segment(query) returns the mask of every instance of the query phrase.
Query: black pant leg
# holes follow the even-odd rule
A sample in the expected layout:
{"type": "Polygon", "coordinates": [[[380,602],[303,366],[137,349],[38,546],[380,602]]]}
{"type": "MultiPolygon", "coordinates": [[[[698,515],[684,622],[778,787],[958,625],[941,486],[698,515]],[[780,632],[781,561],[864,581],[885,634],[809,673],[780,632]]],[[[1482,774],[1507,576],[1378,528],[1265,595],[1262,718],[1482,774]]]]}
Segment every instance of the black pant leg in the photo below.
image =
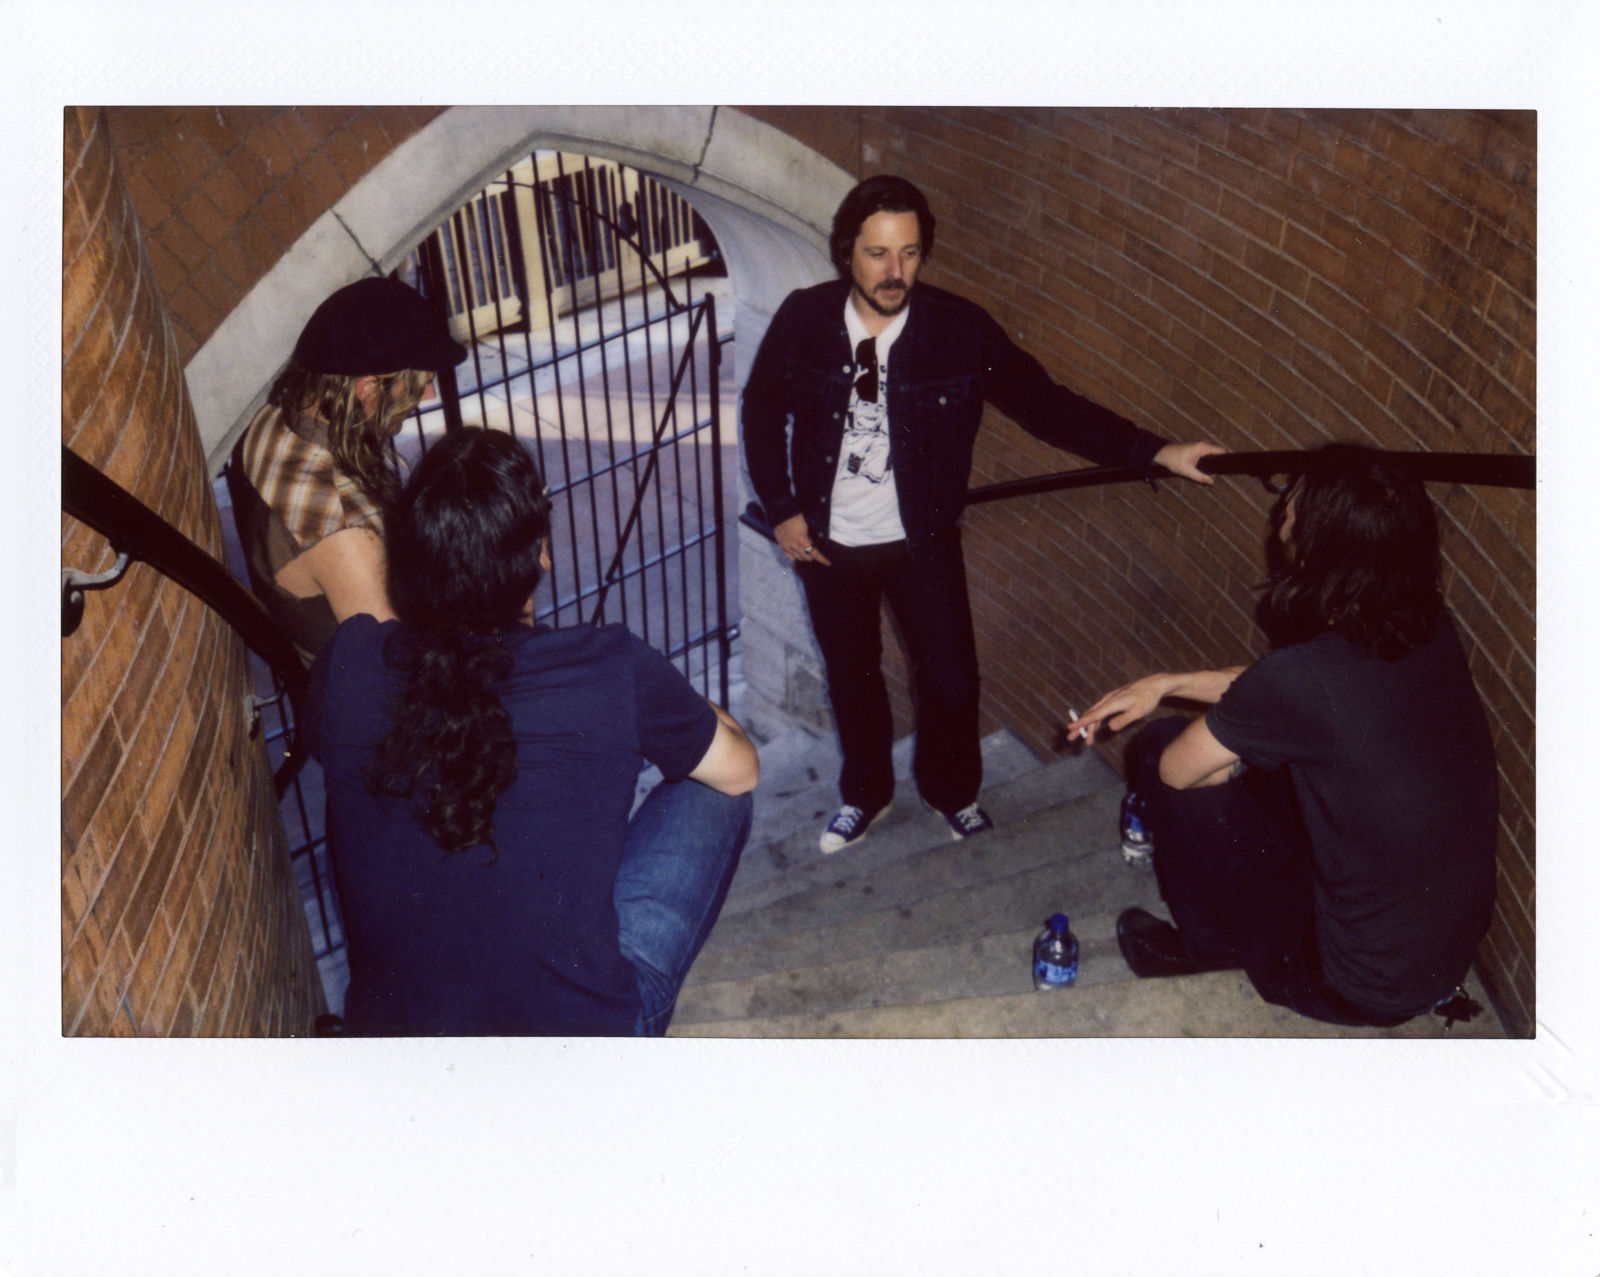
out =
{"type": "Polygon", "coordinates": [[[811,622],[824,662],[830,700],[843,754],[840,782],[841,802],[871,811],[890,803],[895,787],[892,757],[893,719],[882,669],[880,569],[883,555],[873,547],[855,548],[827,544],[823,546],[831,564],[802,564],[796,569],[806,596],[811,622]]]}
{"type": "Polygon", "coordinates": [[[953,529],[922,553],[897,559],[885,576],[884,588],[899,636],[908,656],[916,714],[916,744],[913,771],[922,797],[937,810],[948,814],[964,809],[976,800],[983,779],[979,728],[980,677],[959,529],[953,529]]]}

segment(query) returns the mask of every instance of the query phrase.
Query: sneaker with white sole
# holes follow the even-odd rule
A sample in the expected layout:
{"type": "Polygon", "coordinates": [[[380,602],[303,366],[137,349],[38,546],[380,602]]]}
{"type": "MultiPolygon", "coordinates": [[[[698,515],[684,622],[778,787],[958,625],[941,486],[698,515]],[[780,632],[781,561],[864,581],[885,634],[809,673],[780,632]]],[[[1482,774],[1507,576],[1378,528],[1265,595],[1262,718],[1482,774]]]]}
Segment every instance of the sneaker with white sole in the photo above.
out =
{"type": "Polygon", "coordinates": [[[952,840],[959,840],[992,829],[994,825],[993,821],[976,801],[966,808],[954,813],[945,813],[945,818],[950,828],[952,840]]]}
{"type": "Polygon", "coordinates": [[[861,808],[845,804],[829,823],[822,834],[819,843],[821,851],[826,854],[836,852],[864,838],[872,826],[891,810],[889,804],[870,813],[861,808]]]}

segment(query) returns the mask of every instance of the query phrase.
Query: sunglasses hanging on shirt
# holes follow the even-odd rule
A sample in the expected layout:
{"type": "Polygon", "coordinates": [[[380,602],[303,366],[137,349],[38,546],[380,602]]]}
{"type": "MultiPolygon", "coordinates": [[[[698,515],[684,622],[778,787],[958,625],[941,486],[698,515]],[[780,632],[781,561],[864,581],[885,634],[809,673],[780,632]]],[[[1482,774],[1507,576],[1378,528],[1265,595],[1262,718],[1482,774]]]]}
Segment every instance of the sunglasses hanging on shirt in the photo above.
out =
{"type": "Polygon", "coordinates": [[[875,339],[870,337],[858,343],[855,355],[856,366],[866,369],[855,381],[855,389],[861,400],[877,403],[879,387],[879,368],[876,353],[875,339]]]}

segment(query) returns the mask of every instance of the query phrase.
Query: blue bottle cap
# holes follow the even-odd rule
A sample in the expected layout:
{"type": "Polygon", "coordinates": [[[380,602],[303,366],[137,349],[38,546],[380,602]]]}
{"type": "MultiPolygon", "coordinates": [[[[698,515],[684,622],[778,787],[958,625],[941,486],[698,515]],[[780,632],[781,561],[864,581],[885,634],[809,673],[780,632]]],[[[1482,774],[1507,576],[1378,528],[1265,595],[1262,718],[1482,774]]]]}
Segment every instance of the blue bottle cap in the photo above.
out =
{"type": "Polygon", "coordinates": [[[1058,933],[1065,933],[1069,928],[1069,920],[1067,915],[1058,912],[1051,915],[1048,921],[1050,929],[1058,933]]]}

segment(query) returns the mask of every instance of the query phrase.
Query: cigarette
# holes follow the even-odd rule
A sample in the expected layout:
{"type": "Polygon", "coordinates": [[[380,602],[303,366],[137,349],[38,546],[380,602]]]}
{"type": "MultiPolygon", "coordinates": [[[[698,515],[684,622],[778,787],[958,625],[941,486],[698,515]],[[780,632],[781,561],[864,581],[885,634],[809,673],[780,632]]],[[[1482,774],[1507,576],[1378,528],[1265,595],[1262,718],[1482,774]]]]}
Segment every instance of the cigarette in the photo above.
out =
{"type": "MultiPolygon", "coordinates": [[[[1086,728],[1081,727],[1069,734],[1068,740],[1082,738],[1086,738],[1086,728]]],[[[1069,706],[1069,717],[1074,721],[1078,720],[1080,716],[1077,710],[1069,706]]]]}

